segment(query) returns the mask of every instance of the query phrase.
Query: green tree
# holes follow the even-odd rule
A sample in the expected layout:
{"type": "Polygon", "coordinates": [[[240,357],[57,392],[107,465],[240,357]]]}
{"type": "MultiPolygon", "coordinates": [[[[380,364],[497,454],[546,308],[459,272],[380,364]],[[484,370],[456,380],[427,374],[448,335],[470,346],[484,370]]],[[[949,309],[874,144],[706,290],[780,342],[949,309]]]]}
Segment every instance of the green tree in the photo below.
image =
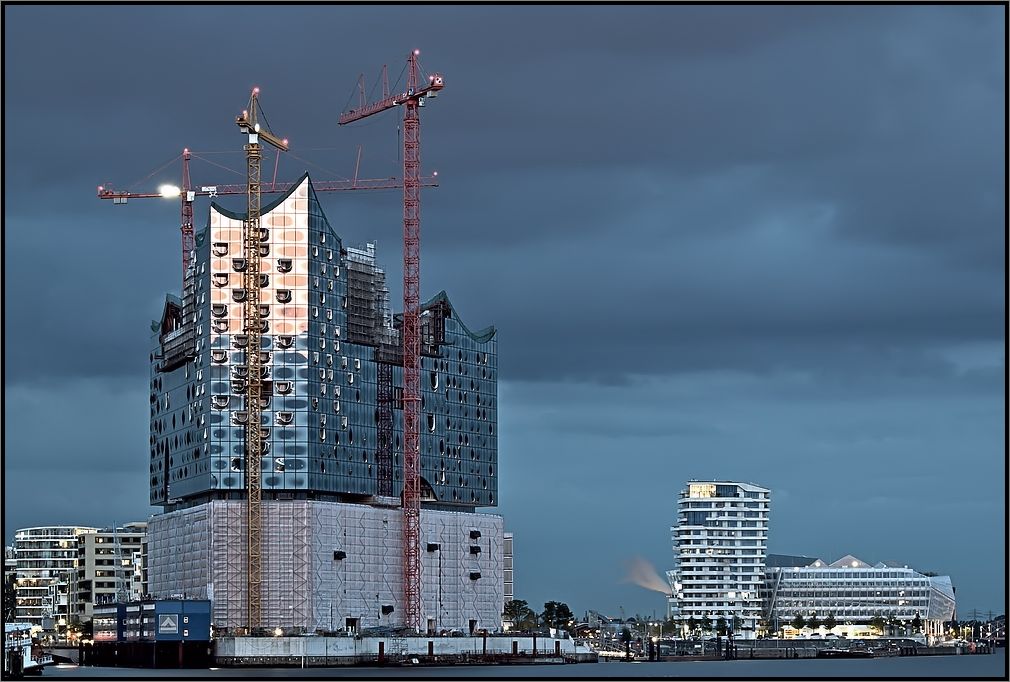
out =
{"type": "Polygon", "coordinates": [[[568,629],[574,620],[574,616],[567,604],[561,602],[549,601],[544,604],[544,610],[541,615],[542,623],[547,626],[558,629],[568,629]]]}
{"type": "Polygon", "coordinates": [[[732,629],[734,633],[738,632],[741,628],[742,624],[742,620],[739,615],[734,614],[732,617],[732,629]]]}
{"type": "Polygon", "coordinates": [[[805,620],[801,614],[797,613],[791,624],[792,627],[797,630],[800,630],[804,628],[806,624],[805,620]]]}
{"type": "Polygon", "coordinates": [[[705,614],[701,621],[701,627],[704,632],[709,633],[712,631],[713,627],[712,621],[708,614],[705,614]]]}
{"type": "Polygon", "coordinates": [[[633,638],[631,632],[628,627],[623,627],[620,638],[625,645],[626,657],[630,658],[631,654],[630,649],[630,644],[633,638]]]}
{"type": "Polygon", "coordinates": [[[692,635],[698,630],[699,624],[696,618],[692,615],[688,619],[687,623],[689,631],[692,635]]]}
{"type": "Polygon", "coordinates": [[[662,632],[664,636],[679,636],[681,632],[681,620],[678,618],[671,617],[662,622],[662,632]]]}
{"type": "Polygon", "coordinates": [[[883,635],[887,622],[881,614],[876,614],[878,615],[873,616],[869,622],[870,626],[878,631],[879,634],[883,635]]]}
{"type": "Polygon", "coordinates": [[[721,616],[717,619],[716,626],[716,631],[717,635],[721,636],[725,636],[727,632],[727,622],[725,617],[721,616]]]}
{"type": "Polygon", "coordinates": [[[3,601],[2,607],[3,619],[6,622],[12,622],[16,620],[16,575],[12,574],[4,581],[3,588],[3,593],[2,597],[3,601]]]}
{"type": "Polygon", "coordinates": [[[833,613],[829,613],[823,624],[826,629],[831,630],[836,627],[837,623],[836,619],[833,613]]]}
{"type": "Polygon", "coordinates": [[[821,623],[816,614],[817,613],[812,613],[807,622],[808,627],[814,630],[818,629],[821,623]]]}
{"type": "Polygon", "coordinates": [[[922,628],[922,621],[918,612],[917,612],[912,622],[913,632],[921,632],[922,628]]]}
{"type": "Polygon", "coordinates": [[[537,618],[535,612],[530,608],[525,600],[517,600],[513,599],[506,603],[503,610],[503,619],[510,622],[514,628],[523,630],[535,628],[537,624],[537,618]]]}

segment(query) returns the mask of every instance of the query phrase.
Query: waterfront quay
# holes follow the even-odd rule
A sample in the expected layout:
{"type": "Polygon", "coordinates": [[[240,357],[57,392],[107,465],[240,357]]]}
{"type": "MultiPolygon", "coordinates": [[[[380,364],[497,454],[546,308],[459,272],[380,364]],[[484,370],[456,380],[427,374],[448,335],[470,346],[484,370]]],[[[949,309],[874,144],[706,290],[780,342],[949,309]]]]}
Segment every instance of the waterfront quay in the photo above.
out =
{"type": "Polygon", "coordinates": [[[58,679],[276,679],[406,678],[415,679],[478,678],[487,679],[538,679],[561,678],[595,679],[616,678],[733,678],[808,679],[831,677],[850,679],[873,678],[954,679],[1007,679],[1007,667],[1005,649],[991,655],[916,657],[893,657],[857,660],[799,659],[636,662],[587,663],[576,666],[560,665],[464,665],[423,667],[383,666],[349,666],[295,669],[289,667],[184,669],[95,668],[61,665],[47,668],[43,676],[58,679]]]}

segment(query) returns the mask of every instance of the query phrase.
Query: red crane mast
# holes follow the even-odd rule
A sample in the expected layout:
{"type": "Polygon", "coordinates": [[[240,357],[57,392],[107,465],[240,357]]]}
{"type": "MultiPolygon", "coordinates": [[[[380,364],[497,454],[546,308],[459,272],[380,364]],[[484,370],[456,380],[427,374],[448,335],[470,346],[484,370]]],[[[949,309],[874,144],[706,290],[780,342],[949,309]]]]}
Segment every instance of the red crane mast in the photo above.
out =
{"type": "Polygon", "coordinates": [[[420,166],[419,109],[428,97],[434,97],[444,86],[443,76],[432,74],[424,87],[419,87],[418,50],[413,50],[408,57],[408,79],[406,92],[385,97],[379,101],[341,114],[337,123],[344,125],[398,106],[404,106],[403,132],[403,211],[404,233],[403,312],[403,417],[404,441],[402,506],[403,512],[403,591],[406,625],[417,630],[421,629],[420,484],[419,430],[420,418],[420,316],[419,312],[420,242],[420,166]]]}

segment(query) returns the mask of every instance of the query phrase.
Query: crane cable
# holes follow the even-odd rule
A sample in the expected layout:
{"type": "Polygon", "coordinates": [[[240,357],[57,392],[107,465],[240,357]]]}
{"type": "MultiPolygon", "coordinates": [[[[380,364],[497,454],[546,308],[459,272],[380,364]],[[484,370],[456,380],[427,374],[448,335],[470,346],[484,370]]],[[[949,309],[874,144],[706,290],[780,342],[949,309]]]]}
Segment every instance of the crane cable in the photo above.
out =
{"type": "Polygon", "coordinates": [[[183,154],[178,154],[168,161],[148,174],[147,176],[133,183],[127,187],[127,191],[131,190],[141,183],[146,181],[156,174],[163,170],[170,165],[181,158],[183,154]]]}

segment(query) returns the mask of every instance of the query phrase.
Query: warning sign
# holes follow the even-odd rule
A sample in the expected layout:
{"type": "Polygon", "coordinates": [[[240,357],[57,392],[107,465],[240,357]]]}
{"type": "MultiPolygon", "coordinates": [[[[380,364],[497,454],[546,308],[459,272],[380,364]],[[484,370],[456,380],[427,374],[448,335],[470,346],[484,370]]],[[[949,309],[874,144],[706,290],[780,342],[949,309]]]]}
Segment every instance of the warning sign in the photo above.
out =
{"type": "Polygon", "coordinates": [[[160,634],[178,634],[178,614],[159,614],[159,625],[158,630],[160,634]]]}

